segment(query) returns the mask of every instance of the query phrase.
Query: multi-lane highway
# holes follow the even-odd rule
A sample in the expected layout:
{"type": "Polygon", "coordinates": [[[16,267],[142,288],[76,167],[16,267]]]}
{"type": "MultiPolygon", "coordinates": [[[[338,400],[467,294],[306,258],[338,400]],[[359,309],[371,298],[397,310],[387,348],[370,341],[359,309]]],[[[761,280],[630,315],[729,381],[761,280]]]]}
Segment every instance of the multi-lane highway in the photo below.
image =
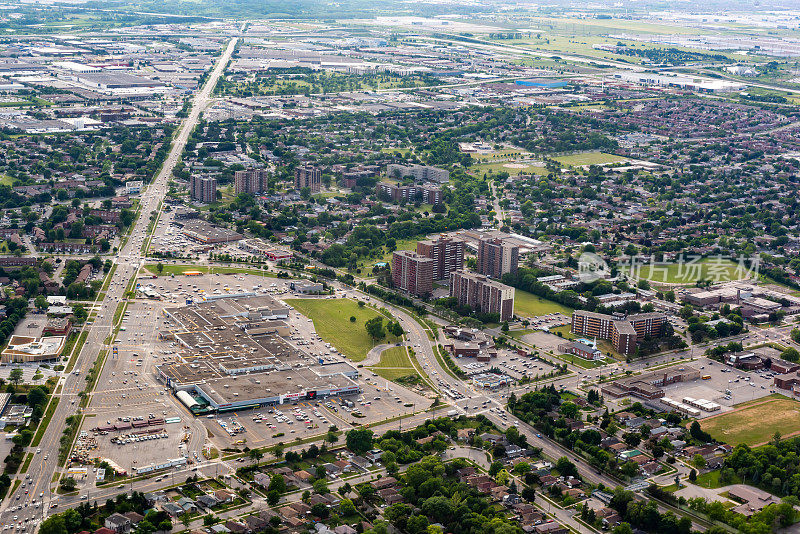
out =
{"type": "Polygon", "coordinates": [[[62,390],[56,396],[59,403],[40,444],[29,449],[33,457],[27,473],[18,475],[25,483],[25,488],[21,486],[0,504],[0,522],[18,524],[32,518],[40,518],[47,513],[43,510],[54,502],[71,500],[55,495],[56,481],[54,475],[59,472],[58,457],[60,441],[66,425],[65,418],[78,412],[79,393],[86,388],[86,376],[101,350],[108,347],[109,337],[113,331],[112,319],[128,284],[136,275],[142,257],[141,253],[142,245],[148,237],[148,226],[151,213],[158,210],[167,190],[169,178],[184,149],[189,136],[197,123],[202,112],[210,103],[212,91],[230,59],[238,39],[233,37],[229,42],[201,90],[193,96],[191,113],[181,124],[172,144],[171,149],[158,175],[142,195],[140,213],[125,245],[114,259],[117,267],[104,299],[96,304],[97,315],[95,321],[85,328],[88,333],[87,339],[79,355],[73,372],[62,376],[59,382],[62,390]]]}

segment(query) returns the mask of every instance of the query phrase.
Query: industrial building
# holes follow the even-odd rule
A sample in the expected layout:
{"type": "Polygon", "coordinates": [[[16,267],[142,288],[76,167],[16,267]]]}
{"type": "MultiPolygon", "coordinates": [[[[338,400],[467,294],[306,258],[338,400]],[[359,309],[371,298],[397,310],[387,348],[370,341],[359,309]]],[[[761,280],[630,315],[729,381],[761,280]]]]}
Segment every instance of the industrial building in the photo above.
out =
{"type": "Polygon", "coordinates": [[[210,298],[205,302],[164,310],[165,314],[175,326],[160,333],[160,339],[175,341],[180,346],[178,361],[157,366],[157,377],[175,392],[179,400],[193,413],[223,412],[289,403],[338,395],[356,394],[362,390],[355,380],[359,375],[358,370],[348,363],[335,357],[319,358],[303,352],[286,338],[290,332],[285,320],[289,317],[290,309],[269,296],[245,293],[210,298]]]}

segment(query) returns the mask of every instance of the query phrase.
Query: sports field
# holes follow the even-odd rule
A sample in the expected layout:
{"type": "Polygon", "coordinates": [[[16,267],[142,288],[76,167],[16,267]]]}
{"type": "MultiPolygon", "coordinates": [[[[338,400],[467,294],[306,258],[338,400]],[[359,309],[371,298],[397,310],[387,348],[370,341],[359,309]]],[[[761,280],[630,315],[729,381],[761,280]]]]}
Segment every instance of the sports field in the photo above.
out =
{"type": "Polygon", "coordinates": [[[621,265],[620,270],[636,278],[645,279],[656,283],[685,284],[693,285],[700,280],[707,280],[713,282],[723,282],[747,278],[748,271],[746,267],[741,266],[737,263],[725,258],[710,257],[698,259],[688,258],[682,262],[678,261],[661,264],[621,265]]]}
{"type": "Polygon", "coordinates": [[[706,419],[701,421],[701,427],[716,439],[734,446],[741,444],[752,446],[762,444],[769,441],[777,430],[784,437],[800,431],[800,402],[787,398],[780,398],[770,397],[761,401],[757,401],[731,412],[706,419]]]}
{"type": "MultiPolygon", "coordinates": [[[[364,325],[366,321],[379,316],[378,312],[368,307],[359,307],[356,301],[349,299],[286,299],[286,303],[293,307],[299,312],[313,321],[316,331],[325,341],[330,343],[340,352],[355,362],[362,361],[374,344],[372,340],[367,333],[364,325]],[[355,322],[350,321],[351,316],[356,318],[355,322]]],[[[380,343],[393,343],[399,340],[389,333],[380,343]]]]}
{"type": "Polygon", "coordinates": [[[594,165],[601,165],[621,162],[625,160],[626,158],[612,154],[609,154],[601,152],[586,152],[582,153],[552,158],[563,165],[575,166],[594,165]]]}
{"type": "Polygon", "coordinates": [[[522,317],[531,317],[544,315],[559,312],[571,317],[573,310],[556,302],[544,299],[528,292],[517,289],[514,296],[514,313],[522,317]]]}

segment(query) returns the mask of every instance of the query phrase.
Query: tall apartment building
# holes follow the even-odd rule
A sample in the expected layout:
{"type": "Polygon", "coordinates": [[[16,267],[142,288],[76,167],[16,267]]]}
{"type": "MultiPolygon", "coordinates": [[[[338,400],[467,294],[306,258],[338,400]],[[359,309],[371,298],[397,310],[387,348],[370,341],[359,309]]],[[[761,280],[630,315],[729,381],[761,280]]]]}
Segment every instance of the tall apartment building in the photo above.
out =
{"type": "Polygon", "coordinates": [[[322,177],[322,173],[320,169],[310,166],[304,166],[295,168],[295,189],[299,190],[305,187],[308,187],[312,193],[317,193],[321,190],[322,177]]]}
{"type": "Polygon", "coordinates": [[[190,193],[191,199],[197,201],[205,203],[211,203],[216,201],[217,180],[213,178],[195,175],[191,177],[190,184],[190,193]]]}
{"type": "Polygon", "coordinates": [[[464,241],[445,237],[439,237],[435,239],[419,241],[416,248],[417,254],[430,258],[434,261],[434,270],[433,274],[434,280],[449,280],[451,272],[463,270],[464,262],[464,250],[465,246],[464,241]]]}
{"type": "Polygon", "coordinates": [[[477,271],[481,274],[495,278],[500,278],[503,274],[516,272],[518,268],[519,256],[519,246],[506,243],[503,239],[497,238],[489,238],[487,239],[481,239],[478,244],[477,271]]]}
{"type": "Polygon", "coordinates": [[[513,316],[514,302],[514,288],[480,275],[461,271],[457,271],[450,274],[450,296],[455,297],[460,305],[466,305],[478,311],[485,313],[497,313],[502,321],[510,320],[513,316]]]}
{"type": "Polygon", "coordinates": [[[434,260],[418,254],[412,251],[394,251],[392,261],[392,278],[395,287],[415,295],[421,296],[431,294],[433,287],[433,282],[434,260]]]}
{"type": "Polygon", "coordinates": [[[269,187],[269,172],[265,169],[247,169],[236,171],[234,176],[235,190],[236,193],[255,194],[267,191],[269,187]]]}
{"type": "Polygon", "coordinates": [[[630,354],[634,352],[638,344],[646,337],[658,337],[664,334],[666,323],[666,315],[658,312],[636,314],[627,316],[617,315],[609,315],[580,310],[573,312],[572,321],[572,333],[600,339],[609,340],[617,351],[623,354],[630,354]]]}
{"type": "Polygon", "coordinates": [[[387,167],[387,176],[394,178],[400,179],[408,176],[412,177],[417,181],[427,181],[439,183],[445,183],[449,181],[449,171],[431,166],[413,165],[408,166],[396,164],[389,164],[387,167]]]}
{"type": "Polygon", "coordinates": [[[385,196],[396,202],[403,200],[410,202],[418,200],[424,203],[431,204],[440,204],[442,201],[442,194],[440,189],[436,187],[412,185],[408,186],[401,186],[384,182],[379,182],[376,186],[376,194],[379,196],[385,196]]]}

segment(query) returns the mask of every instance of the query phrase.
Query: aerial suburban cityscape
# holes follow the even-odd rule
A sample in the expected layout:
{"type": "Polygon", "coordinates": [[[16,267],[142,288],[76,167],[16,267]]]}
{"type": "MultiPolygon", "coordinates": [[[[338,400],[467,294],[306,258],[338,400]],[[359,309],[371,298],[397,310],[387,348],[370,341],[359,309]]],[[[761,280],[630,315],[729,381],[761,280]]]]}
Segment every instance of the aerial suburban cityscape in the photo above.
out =
{"type": "Polygon", "coordinates": [[[189,0],[31,0],[0,3],[0,534],[586,534],[800,533],[800,5],[788,0],[632,1],[535,3],[515,0],[415,1],[224,0],[206,4],[189,0]]]}

